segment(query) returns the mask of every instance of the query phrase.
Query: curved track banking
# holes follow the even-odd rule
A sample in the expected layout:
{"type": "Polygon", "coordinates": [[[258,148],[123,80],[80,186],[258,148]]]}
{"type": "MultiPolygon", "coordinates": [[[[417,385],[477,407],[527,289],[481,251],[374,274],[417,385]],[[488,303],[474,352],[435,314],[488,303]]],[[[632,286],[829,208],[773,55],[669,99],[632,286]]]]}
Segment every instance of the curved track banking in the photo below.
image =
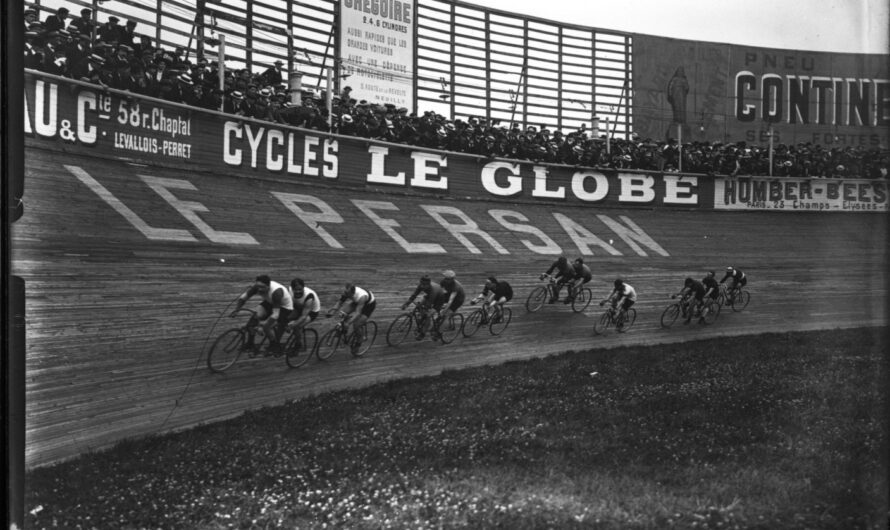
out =
{"type": "MultiPolygon", "coordinates": [[[[121,439],[179,429],[236,415],[247,409],[283,403],[306,395],[404,377],[430,375],[448,369],[542,356],[569,350],[684,341],[700,338],[777,331],[887,325],[887,214],[750,213],[617,209],[495,202],[387,195],[309,185],[291,180],[259,180],[155,168],[28,149],[25,216],[12,227],[12,271],[27,280],[26,465],[37,466],[112,444],[121,439]],[[242,362],[223,375],[210,374],[204,363],[207,340],[235,322],[220,315],[256,274],[267,272],[284,283],[298,275],[319,292],[326,307],[332,306],[344,280],[354,280],[376,292],[380,303],[374,316],[383,334],[422,272],[434,273],[451,267],[469,291],[476,291],[492,272],[514,285],[513,322],[501,338],[481,333],[446,346],[425,341],[387,347],[382,336],[364,359],[352,359],[347,352],[291,371],[281,358],[242,362]],[[559,303],[529,315],[521,304],[553,257],[528,250],[542,241],[530,231],[508,230],[492,218],[505,208],[529,219],[515,224],[540,228],[571,258],[579,254],[578,238],[589,248],[595,298],[605,296],[615,275],[625,277],[639,292],[637,323],[629,333],[593,336],[592,325],[601,308],[593,305],[582,315],[559,303]],[[659,328],[659,316],[684,277],[733,264],[749,273],[752,302],[744,313],[723,312],[715,324],[659,328]],[[435,253],[408,253],[368,213],[398,222],[390,227],[411,243],[441,246],[435,253]],[[460,223],[476,222],[481,232],[452,235],[433,216],[455,217],[454,207],[467,216],[460,223]],[[634,225],[650,239],[635,239],[619,228],[634,225]],[[327,216],[313,226],[300,220],[298,214],[327,216]],[[596,242],[614,240],[615,256],[596,242]]],[[[322,333],[331,323],[322,319],[314,324],[322,333]]]]}

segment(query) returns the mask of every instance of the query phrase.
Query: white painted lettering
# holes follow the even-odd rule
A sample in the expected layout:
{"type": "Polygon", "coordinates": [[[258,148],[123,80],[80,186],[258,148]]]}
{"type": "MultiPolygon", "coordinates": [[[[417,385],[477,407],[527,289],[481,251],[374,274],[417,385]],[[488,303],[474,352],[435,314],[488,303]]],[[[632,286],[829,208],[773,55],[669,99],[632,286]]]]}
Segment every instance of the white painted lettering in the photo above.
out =
{"type": "Polygon", "coordinates": [[[399,208],[394,204],[390,202],[359,200],[350,201],[358,208],[390,237],[395,241],[408,253],[446,253],[445,249],[440,245],[433,243],[413,243],[408,241],[394,229],[401,226],[398,222],[392,219],[382,218],[373,210],[399,211],[399,208]]]}
{"type": "Polygon", "coordinates": [[[521,167],[517,164],[511,164],[507,162],[496,161],[486,164],[483,168],[481,174],[481,182],[486,191],[497,196],[512,196],[520,193],[522,189],[522,181],[519,175],[521,167]],[[499,169],[508,169],[512,176],[507,177],[507,186],[503,187],[498,184],[496,176],[499,169]]]}
{"type": "Polygon", "coordinates": [[[509,230],[533,235],[543,241],[544,245],[536,244],[526,239],[521,239],[520,242],[527,248],[533,252],[546,255],[561,254],[562,250],[556,242],[539,229],[533,226],[529,225],[515,223],[507,220],[507,218],[512,218],[524,222],[529,222],[528,217],[519,212],[508,210],[500,210],[494,209],[488,211],[489,215],[493,217],[496,221],[509,230]]]}
{"type": "Polygon", "coordinates": [[[579,251],[584,255],[594,255],[590,249],[590,245],[595,245],[600,247],[613,256],[623,255],[613,247],[582,226],[563,214],[559,213],[552,214],[575,244],[579,251]]]}
{"type": "Polygon", "coordinates": [[[423,209],[450,233],[473,254],[479,254],[482,252],[463,234],[468,234],[475,235],[481,238],[494,248],[500,254],[509,254],[509,251],[502,246],[492,237],[486,232],[479,227],[477,223],[470,218],[462,211],[456,207],[443,206],[421,205],[423,209]],[[460,223],[453,223],[448,221],[445,217],[446,215],[456,217],[462,222],[460,223]]]}
{"type": "Polygon", "coordinates": [[[328,232],[322,227],[320,223],[337,223],[342,224],[344,221],[341,215],[325,202],[313,196],[308,195],[277,192],[271,193],[280,201],[305,224],[332,248],[340,249],[345,248],[328,232]],[[314,212],[304,210],[298,203],[310,205],[318,210],[314,212]]]}

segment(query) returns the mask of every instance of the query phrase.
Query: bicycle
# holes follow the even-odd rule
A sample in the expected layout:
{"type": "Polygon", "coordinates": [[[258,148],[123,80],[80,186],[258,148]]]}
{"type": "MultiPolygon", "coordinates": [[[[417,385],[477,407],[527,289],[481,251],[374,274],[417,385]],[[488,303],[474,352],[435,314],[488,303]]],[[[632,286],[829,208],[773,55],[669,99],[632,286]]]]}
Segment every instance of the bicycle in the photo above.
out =
{"type": "Polygon", "coordinates": [[[731,288],[724,284],[721,287],[721,292],[718,296],[717,300],[720,306],[729,305],[734,312],[740,312],[746,308],[750,301],[750,293],[742,289],[741,285],[731,288]]]}
{"type": "Polygon", "coordinates": [[[471,312],[464,322],[461,331],[464,337],[468,338],[475,334],[482,326],[488,325],[489,331],[491,335],[496,336],[500,335],[508,326],[512,318],[512,309],[496,304],[485,302],[481,307],[471,312]],[[493,305],[496,309],[491,309],[493,305]]]}
{"type": "Polygon", "coordinates": [[[603,334],[610,326],[614,325],[616,330],[620,333],[626,332],[634,324],[636,317],[636,310],[633,308],[618,311],[615,307],[609,306],[594,324],[594,331],[596,335],[603,334]]]}
{"type": "MultiPolygon", "coordinates": [[[[684,296],[677,302],[669,305],[664,311],[661,316],[661,327],[666,328],[671,327],[678,317],[682,315],[683,318],[689,318],[689,312],[693,310],[688,296],[684,296]]],[[[714,299],[708,297],[703,301],[702,308],[702,314],[704,319],[704,323],[711,324],[715,321],[720,311],[720,304],[714,299]]]]}
{"type": "MultiPolygon", "coordinates": [[[[344,324],[348,314],[342,311],[338,311],[339,320],[334,327],[326,332],[317,343],[315,350],[316,357],[320,360],[327,360],[337,351],[342,344],[349,344],[351,353],[354,357],[362,357],[370,348],[376,339],[378,330],[376,322],[368,319],[359,329],[352,333],[348,332],[348,326],[344,324]]],[[[333,315],[326,315],[330,318],[333,315]]]]}
{"type": "MultiPolygon", "coordinates": [[[[243,352],[247,352],[249,358],[265,357],[269,356],[278,357],[284,355],[287,365],[293,368],[299,367],[306,363],[317,343],[317,333],[314,329],[304,328],[302,334],[302,347],[298,349],[296,335],[287,331],[282,337],[283,348],[277,353],[270,353],[262,348],[269,340],[262,327],[257,325],[251,326],[248,322],[238,327],[226,330],[219,335],[212,345],[208,354],[207,365],[212,372],[221,373],[227,370],[237,362],[243,352]],[[247,340],[251,332],[261,340],[250,348],[246,348],[247,340]]],[[[242,308],[232,312],[229,316],[233,318],[238,314],[243,312],[255,315],[257,311],[246,308],[242,308]]]]}
{"type": "MultiPolygon", "coordinates": [[[[547,279],[549,283],[537,287],[533,289],[527,298],[525,305],[526,309],[530,312],[535,312],[541,309],[548,300],[554,300],[558,298],[557,293],[557,280],[552,275],[546,274],[541,274],[540,279],[547,279]]],[[[592,300],[592,291],[586,287],[575,288],[569,284],[567,295],[571,301],[573,311],[579,313],[585,310],[592,300]]]]}

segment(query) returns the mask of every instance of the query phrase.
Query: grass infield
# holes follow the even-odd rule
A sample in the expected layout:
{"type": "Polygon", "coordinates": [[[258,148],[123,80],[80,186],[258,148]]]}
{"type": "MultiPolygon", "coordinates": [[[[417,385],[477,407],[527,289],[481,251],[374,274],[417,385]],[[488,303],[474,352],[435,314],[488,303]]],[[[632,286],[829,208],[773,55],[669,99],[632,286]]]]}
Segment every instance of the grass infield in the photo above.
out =
{"type": "Polygon", "coordinates": [[[871,328],[714,339],[678,344],[583,351],[502,365],[445,372],[440,376],[384,383],[358,390],[327,393],[182,432],[123,442],[111,449],[27,472],[25,487],[27,528],[158,528],[209,529],[236,528],[714,528],[888,528],[887,328],[871,328]]]}

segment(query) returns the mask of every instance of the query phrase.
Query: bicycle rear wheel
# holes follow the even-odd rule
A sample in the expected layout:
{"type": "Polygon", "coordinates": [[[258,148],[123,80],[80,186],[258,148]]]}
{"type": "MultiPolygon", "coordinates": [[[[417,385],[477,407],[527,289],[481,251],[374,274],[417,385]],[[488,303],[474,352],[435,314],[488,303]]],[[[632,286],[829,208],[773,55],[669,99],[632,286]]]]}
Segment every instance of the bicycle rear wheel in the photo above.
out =
{"type": "Polygon", "coordinates": [[[734,312],[739,312],[745,309],[750,301],[750,294],[746,291],[739,290],[732,304],[732,308],[734,312]]]}
{"type": "Polygon", "coordinates": [[[354,334],[358,332],[358,335],[352,337],[350,352],[355,357],[362,357],[372,347],[377,335],[377,323],[369,320],[358,329],[354,334]],[[359,342],[355,342],[357,338],[359,342]]]}
{"type": "Polygon", "coordinates": [[[439,331],[443,344],[448,344],[454,341],[461,333],[464,320],[463,314],[456,313],[449,316],[448,319],[440,323],[439,331]]]}
{"type": "Polygon", "coordinates": [[[334,328],[325,333],[320,340],[316,349],[316,357],[321,360],[326,360],[334,354],[340,346],[341,342],[341,335],[338,328],[334,328]]]}
{"type": "Polygon", "coordinates": [[[239,328],[232,328],[222,333],[214,342],[209,351],[207,361],[207,365],[210,370],[217,373],[222,373],[233,365],[238,359],[246,340],[245,333],[239,328]]]}
{"type": "Polygon", "coordinates": [[[703,309],[704,313],[704,322],[707,324],[713,324],[716,320],[719,315],[720,311],[720,306],[715,300],[711,299],[706,302],[703,309]]]}
{"type": "Polygon", "coordinates": [[[285,349],[286,362],[289,367],[294,368],[298,368],[306,364],[314,352],[318,341],[318,334],[316,330],[311,328],[303,328],[300,334],[292,333],[287,342],[285,349]],[[302,339],[298,346],[297,341],[298,336],[302,339]]]}
{"type": "Polygon", "coordinates": [[[636,317],[636,311],[633,307],[629,309],[628,308],[622,317],[620,317],[621,321],[616,324],[616,330],[620,333],[626,332],[631,328],[635,321],[636,317]]]}
{"type": "Polygon", "coordinates": [[[480,328],[484,319],[484,310],[480,308],[475,310],[464,320],[461,331],[464,337],[468,338],[475,334],[480,328]]]}
{"type": "Polygon", "coordinates": [[[610,313],[607,309],[596,321],[594,324],[594,332],[597,336],[603,334],[611,323],[611,317],[610,313]]]}
{"type": "Polygon", "coordinates": [[[679,304],[670,304],[664,311],[661,316],[661,320],[660,320],[662,328],[667,328],[671,327],[676,320],[680,314],[681,310],[679,304]]]}
{"type": "Polygon", "coordinates": [[[402,343],[408,336],[411,332],[414,320],[411,313],[405,313],[398,316],[390,325],[387,331],[386,337],[387,343],[391,346],[396,346],[402,343]]]}
{"type": "Polygon", "coordinates": [[[504,307],[501,310],[501,314],[493,316],[489,325],[489,330],[492,335],[496,336],[501,334],[508,326],[512,318],[512,312],[510,308],[504,307]]]}
{"type": "Polygon", "coordinates": [[[592,291],[588,288],[581,288],[575,297],[572,302],[572,308],[574,312],[579,313],[585,310],[589,305],[592,300],[592,291]]]}
{"type": "Polygon", "coordinates": [[[548,294],[548,289],[542,285],[532,290],[527,299],[525,304],[526,308],[529,312],[535,312],[541,309],[547,300],[548,294]]]}

